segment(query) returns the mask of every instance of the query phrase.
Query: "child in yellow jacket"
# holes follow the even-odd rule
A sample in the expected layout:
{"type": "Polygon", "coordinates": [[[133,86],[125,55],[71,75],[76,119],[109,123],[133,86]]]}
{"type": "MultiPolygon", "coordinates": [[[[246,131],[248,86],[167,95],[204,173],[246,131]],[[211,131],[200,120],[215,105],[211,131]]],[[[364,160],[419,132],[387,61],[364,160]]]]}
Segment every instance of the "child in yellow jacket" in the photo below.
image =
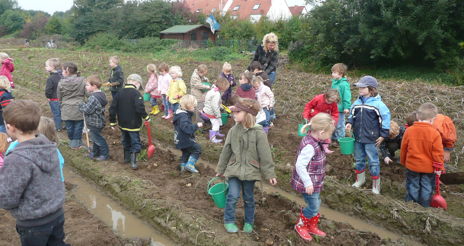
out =
{"type": "Polygon", "coordinates": [[[186,94],[187,93],[187,89],[185,84],[183,80],[182,79],[182,71],[180,67],[178,66],[173,66],[169,69],[169,73],[172,78],[171,82],[170,83],[167,95],[169,104],[170,104],[170,109],[168,117],[165,118],[167,119],[171,119],[176,110],[179,108],[179,104],[180,98],[186,94]]]}

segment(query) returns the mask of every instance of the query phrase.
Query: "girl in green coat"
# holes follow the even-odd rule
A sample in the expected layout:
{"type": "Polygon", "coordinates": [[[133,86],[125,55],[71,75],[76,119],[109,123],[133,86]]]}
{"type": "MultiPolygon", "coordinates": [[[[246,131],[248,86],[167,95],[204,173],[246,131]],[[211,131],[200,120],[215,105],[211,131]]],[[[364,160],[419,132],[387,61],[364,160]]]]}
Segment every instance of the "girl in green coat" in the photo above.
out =
{"type": "Polygon", "coordinates": [[[238,232],[238,228],[235,222],[235,212],[236,204],[240,196],[240,190],[243,194],[245,216],[245,221],[243,231],[249,233],[253,231],[254,216],[255,212],[254,189],[255,182],[263,178],[269,181],[272,186],[277,184],[271,152],[266,133],[263,130],[262,126],[256,124],[256,116],[260,110],[260,105],[256,100],[244,98],[238,100],[236,104],[230,108],[233,114],[236,125],[229,130],[219,161],[217,168],[217,176],[224,176],[228,179],[229,189],[227,197],[226,206],[224,210],[224,225],[227,232],[234,233],[238,232]]]}

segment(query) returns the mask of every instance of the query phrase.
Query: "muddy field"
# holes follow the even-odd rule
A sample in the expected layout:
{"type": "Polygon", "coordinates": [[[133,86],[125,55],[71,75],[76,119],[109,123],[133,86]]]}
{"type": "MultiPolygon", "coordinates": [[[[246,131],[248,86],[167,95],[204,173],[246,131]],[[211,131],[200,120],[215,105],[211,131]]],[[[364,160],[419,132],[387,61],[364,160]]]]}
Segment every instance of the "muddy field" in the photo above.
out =
{"type": "MultiPolygon", "coordinates": [[[[298,124],[301,120],[301,113],[305,103],[315,95],[323,92],[330,84],[329,76],[297,72],[287,69],[284,64],[279,70],[277,82],[274,88],[277,100],[276,110],[278,117],[269,135],[269,139],[277,169],[280,189],[290,191],[289,176],[295,158],[295,152],[300,140],[296,133],[298,124]]],[[[380,93],[384,101],[392,112],[392,118],[403,124],[405,115],[414,110],[422,103],[430,101],[438,105],[442,112],[453,118],[457,128],[459,139],[451,162],[447,166],[449,172],[464,170],[461,159],[464,155],[461,150],[463,145],[463,103],[464,88],[460,87],[426,84],[419,81],[381,81],[380,93]]],[[[204,191],[208,179],[214,175],[214,171],[204,165],[200,166],[201,176],[179,175],[177,168],[178,155],[171,152],[158,151],[153,161],[141,163],[141,169],[134,174],[144,180],[148,180],[163,189],[154,191],[152,195],[156,197],[172,197],[183,209],[195,211],[206,211],[201,215],[220,225],[222,212],[218,209],[211,209],[212,205],[204,191]]],[[[111,54],[103,53],[75,52],[61,50],[49,51],[38,50],[9,52],[17,63],[16,82],[41,94],[47,76],[43,70],[43,62],[50,57],[59,57],[63,60],[77,62],[84,76],[95,73],[107,78],[107,57],[111,54]]],[[[283,244],[287,238],[301,244],[291,229],[298,208],[278,198],[258,195],[257,224],[257,234],[252,236],[252,241],[263,242],[270,240],[277,244],[283,244]],[[264,197],[266,202],[262,203],[264,197]]],[[[401,204],[405,193],[404,184],[404,169],[400,164],[382,165],[382,195],[401,204]]],[[[373,243],[375,245],[381,242],[377,236],[366,236],[350,229],[342,229],[345,225],[323,221],[322,228],[332,232],[333,238],[324,239],[319,242],[325,245],[332,245],[354,240],[358,237],[363,240],[359,244],[373,243]]],[[[351,156],[342,156],[337,151],[329,157],[328,175],[333,176],[338,183],[348,186],[355,180],[352,169],[353,160],[351,156]]],[[[448,214],[457,221],[462,221],[464,214],[462,207],[464,203],[464,185],[444,186],[443,196],[447,199],[449,207],[448,214]]],[[[125,74],[136,73],[145,74],[144,68],[148,62],[160,63],[149,56],[120,54],[125,74]]],[[[153,135],[158,144],[172,147],[172,126],[156,116],[152,122],[153,135]]],[[[222,145],[212,145],[206,142],[206,131],[198,136],[204,151],[201,159],[216,163],[222,145]]],[[[118,133],[107,129],[103,132],[108,136],[111,149],[111,159],[114,163],[123,158],[118,133]]],[[[185,80],[188,84],[190,74],[199,63],[190,58],[181,58],[175,62],[183,67],[185,80]]],[[[207,62],[210,78],[219,73],[222,64],[207,62]]],[[[247,61],[233,61],[232,65],[236,76],[247,65],[247,61]]],[[[129,171],[129,167],[121,164],[111,164],[111,168],[116,170],[120,168],[129,171]]],[[[31,93],[25,97],[31,96],[41,101],[46,109],[44,98],[31,93]]],[[[427,210],[412,206],[421,213],[432,213],[433,209],[427,210]]],[[[352,209],[346,213],[357,214],[356,209],[354,205],[352,209]]],[[[234,124],[230,119],[225,131],[234,124]]],[[[372,221],[381,225],[383,221],[372,221]]],[[[354,97],[357,89],[352,88],[354,97]]],[[[369,180],[364,187],[369,188],[369,180]]],[[[349,78],[353,82],[358,78],[349,78]]],[[[331,203],[332,208],[339,209],[331,203]]],[[[399,205],[400,211],[403,205],[399,205]]],[[[399,231],[402,229],[392,228],[399,231]]],[[[322,199],[324,204],[324,193],[322,199]]]]}

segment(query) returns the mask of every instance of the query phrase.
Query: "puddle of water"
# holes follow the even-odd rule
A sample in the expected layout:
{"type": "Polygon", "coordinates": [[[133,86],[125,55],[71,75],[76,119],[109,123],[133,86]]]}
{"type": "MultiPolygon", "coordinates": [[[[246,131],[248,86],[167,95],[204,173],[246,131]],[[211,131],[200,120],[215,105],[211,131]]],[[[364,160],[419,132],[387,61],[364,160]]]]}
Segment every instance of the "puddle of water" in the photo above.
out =
{"type": "Polygon", "coordinates": [[[122,207],[116,202],[104,194],[68,168],[64,168],[65,180],[77,186],[69,192],[71,192],[81,204],[82,204],[94,215],[110,227],[112,228],[115,233],[124,238],[151,238],[151,246],[167,246],[176,245],[174,242],[144,222],[122,207]]]}

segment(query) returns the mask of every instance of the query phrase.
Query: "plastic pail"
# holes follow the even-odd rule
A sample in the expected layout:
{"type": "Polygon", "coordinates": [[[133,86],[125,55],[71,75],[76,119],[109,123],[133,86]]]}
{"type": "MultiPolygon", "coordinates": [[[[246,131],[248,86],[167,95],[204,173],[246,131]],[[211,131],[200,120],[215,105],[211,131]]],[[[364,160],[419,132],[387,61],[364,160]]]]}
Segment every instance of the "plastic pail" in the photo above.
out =
{"type": "Polygon", "coordinates": [[[354,148],[354,143],[355,139],[350,137],[343,137],[345,138],[341,138],[337,141],[339,141],[340,149],[341,153],[347,155],[353,154],[354,148]]]}
{"type": "Polygon", "coordinates": [[[150,101],[150,97],[151,97],[150,93],[144,93],[143,96],[143,100],[147,102],[148,101],[150,101]]]}
{"type": "Polygon", "coordinates": [[[209,194],[218,208],[224,208],[226,203],[226,196],[228,188],[228,184],[225,181],[220,183],[217,183],[212,186],[211,185],[213,182],[219,179],[219,177],[214,177],[208,182],[207,189],[208,194],[209,194]]]}
{"type": "Polygon", "coordinates": [[[301,123],[303,124],[298,124],[298,136],[303,137],[307,135],[307,131],[303,132],[302,129],[305,124],[301,123]]]}
{"type": "Polygon", "coordinates": [[[221,113],[221,115],[222,125],[226,125],[228,122],[229,114],[227,113],[221,113]]]}

